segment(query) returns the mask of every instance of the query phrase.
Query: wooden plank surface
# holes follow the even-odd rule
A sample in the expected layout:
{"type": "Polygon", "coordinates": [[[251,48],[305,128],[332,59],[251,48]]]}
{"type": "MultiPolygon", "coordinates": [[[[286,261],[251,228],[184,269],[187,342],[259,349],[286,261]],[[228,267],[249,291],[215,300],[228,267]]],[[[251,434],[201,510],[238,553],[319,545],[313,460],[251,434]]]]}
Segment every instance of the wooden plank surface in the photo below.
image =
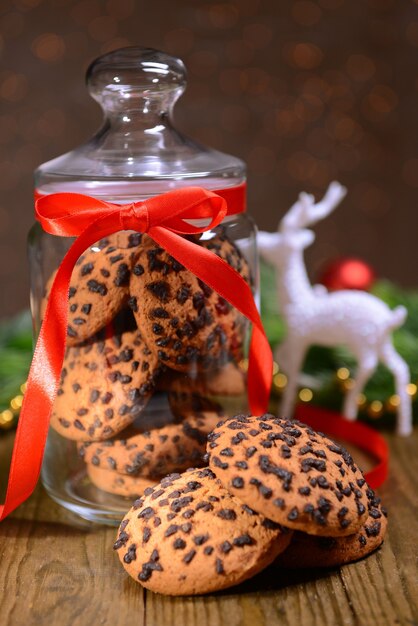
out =
{"type": "MultiPolygon", "coordinates": [[[[380,493],[389,511],[389,533],[382,549],[363,561],[333,570],[282,571],[272,566],[253,579],[235,588],[209,596],[178,598],[171,598],[147,592],[126,575],[112,549],[115,533],[115,528],[93,526],[73,518],[63,509],[51,501],[40,486],[28,501],[0,525],[0,625],[5,626],[126,626],[296,626],[418,626],[418,573],[417,569],[418,537],[418,431],[407,440],[390,435],[391,459],[390,476],[380,493]]],[[[8,457],[12,442],[12,434],[0,437],[0,475],[4,482],[8,457]]]]}

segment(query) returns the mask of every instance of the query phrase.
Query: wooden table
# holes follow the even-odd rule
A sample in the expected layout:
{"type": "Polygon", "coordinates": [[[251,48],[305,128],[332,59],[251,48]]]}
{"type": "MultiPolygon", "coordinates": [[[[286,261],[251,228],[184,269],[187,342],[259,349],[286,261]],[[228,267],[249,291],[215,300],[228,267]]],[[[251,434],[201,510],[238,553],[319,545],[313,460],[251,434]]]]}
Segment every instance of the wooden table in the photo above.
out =
{"type": "MultiPolygon", "coordinates": [[[[380,493],[389,511],[389,534],[381,550],[362,561],[333,570],[277,571],[271,567],[253,579],[236,588],[208,596],[171,598],[147,592],[126,575],[112,549],[116,530],[109,527],[95,527],[81,522],[75,525],[64,510],[52,502],[40,486],[29,500],[0,525],[0,626],[62,626],[267,626],[357,626],[418,625],[418,582],[417,569],[418,513],[417,483],[418,471],[418,430],[413,436],[406,439],[388,435],[392,454],[390,476],[380,493]]],[[[0,476],[6,473],[7,455],[12,443],[12,434],[0,437],[0,476]]]]}

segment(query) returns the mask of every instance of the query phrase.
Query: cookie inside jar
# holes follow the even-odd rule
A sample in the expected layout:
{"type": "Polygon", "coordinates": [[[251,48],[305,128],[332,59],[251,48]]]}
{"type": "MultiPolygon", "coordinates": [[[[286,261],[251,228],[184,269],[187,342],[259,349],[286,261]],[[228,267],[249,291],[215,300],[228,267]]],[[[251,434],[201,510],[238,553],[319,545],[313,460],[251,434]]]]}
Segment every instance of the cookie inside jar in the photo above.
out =
{"type": "MultiPolygon", "coordinates": [[[[73,475],[82,497],[106,501],[107,497],[118,500],[140,496],[145,488],[169,474],[204,465],[207,436],[221,419],[244,409],[246,404],[245,348],[248,330],[247,321],[238,311],[146,235],[123,230],[99,242],[83,255],[75,267],[70,286],[68,339],[60,383],[51,418],[51,429],[68,445],[76,448],[73,475]],[[75,319],[88,309],[93,317],[80,326],[83,339],[77,342],[73,330],[75,319]],[[117,303],[108,304],[112,293],[117,303]]],[[[196,236],[188,237],[226,261],[250,284],[251,278],[249,266],[238,246],[220,230],[202,241],[196,236]]]]}

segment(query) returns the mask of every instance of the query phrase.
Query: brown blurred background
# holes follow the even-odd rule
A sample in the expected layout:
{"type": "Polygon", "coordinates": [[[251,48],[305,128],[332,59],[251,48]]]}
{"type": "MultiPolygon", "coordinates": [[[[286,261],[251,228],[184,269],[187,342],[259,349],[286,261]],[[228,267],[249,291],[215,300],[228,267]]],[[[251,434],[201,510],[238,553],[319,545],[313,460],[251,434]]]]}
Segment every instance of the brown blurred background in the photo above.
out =
{"type": "Polygon", "coordinates": [[[316,228],[317,240],[307,255],[313,279],[324,262],[338,255],[356,255],[370,262],[379,274],[407,286],[417,286],[418,234],[418,4],[412,0],[294,0],[240,0],[221,2],[202,0],[161,0],[157,2],[122,0],[0,0],[0,269],[1,317],[11,314],[29,305],[24,237],[32,222],[32,169],[87,139],[100,124],[101,112],[85,90],[83,76],[88,63],[95,57],[119,46],[138,45],[159,48],[183,58],[189,71],[189,87],[177,106],[176,122],[183,131],[201,141],[245,159],[249,170],[249,207],[261,227],[271,230],[302,188],[320,195],[333,178],[349,186],[349,195],[336,213],[316,228]]]}

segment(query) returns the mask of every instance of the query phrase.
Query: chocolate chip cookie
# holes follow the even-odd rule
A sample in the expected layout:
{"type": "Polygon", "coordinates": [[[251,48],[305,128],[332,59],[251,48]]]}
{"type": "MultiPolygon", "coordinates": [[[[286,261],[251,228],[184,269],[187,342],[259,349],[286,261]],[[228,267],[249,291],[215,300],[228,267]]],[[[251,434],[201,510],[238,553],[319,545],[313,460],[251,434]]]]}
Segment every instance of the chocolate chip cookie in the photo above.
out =
{"type": "MultiPolygon", "coordinates": [[[[132,269],[130,283],[130,304],[136,317],[138,327],[146,338],[149,346],[158,356],[159,360],[173,369],[181,371],[207,370],[228,362],[232,353],[236,358],[240,355],[245,334],[246,319],[225,300],[178,262],[148,237],[143,237],[141,247],[132,269]]],[[[249,282],[248,265],[237,247],[223,235],[216,235],[211,238],[199,241],[197,237],[191,238],[201,246],[211,250],[229,263],[249,282]]]]}
{"type": "Polygon", "coordinates": [[[176,474],[166,477],[158,484],[146,490],[143,497],[136,501],[121,523],[118,536],[114,547],[125,569],[134,579],[152,591],[173,595],[200,594],[226,588],[245,580],[263,569],[288,545],[292,532],[258,514],[224,489],[211,471],[206,468],[190,470],[181,475],[176,474]]]}
{"type": "MultiPolygon", "coordinates": [[[[89,338],[111,321],[126,303],[129,297],[129,282],[131,269],[138,250],[142,235],[123,231],[110,236],[88,249],[78,260],[72,274],[69,291],[69,304],[67,336],[67,346],[75,345],[89,338]]],[[[48,282],[46,288],[46,296],[42,307],[41,316],[43,315],[47,299],[55,273],[48,282]]]]}
{"type": "Polygon", "coordinates": [[[86,466],[87,474],[94,485],[103,491],[116,495],[132,498],[137,498],[143,494],[147,488],[151,487],[156,482],[148,478],[124,475],[89,464],[86,466]]]}
{"type": "Polygon", "coordinates": [[[219,424],[209,436],[208,451],[210,467],[228,490],[252,508],[277,522],[296,530],[301,530],[309,534],[325,536],[345,536],[357,532],[367,519],[367,485],[362,473],[344,448],[325,436],[298,422],[281,419],[268,414],[259,417],[238,415],[219,424]]]}
{"type": "Polygon", "coordinates": [[[203,465],[203,457],[206,451],[207,436],[219,421],[217,417],[212,419],[204,416],[193,415],[181,422],[169,424],[163,427],[141,432],[131,427],[121,432],[117,437],[100,442],[79,442],[78,447],[79,453],[86,463],[104,469],[131,476],[160,477],[175,471],[182,471],[190,467],[195,467],[203,465]]]}
{"type": "Polygon", "coordinates": [[[62,371],[60,384],[51,417],[51,425],[55,430],[66,438],[85,441],[107,439],[118,433],[131,423],[140,414],[154,390],[156,378],[160,371],[156,356],[146,346],[138,330],[134,330],[107,338],[103,335],[95,340],[90,340],[79,346],[67,348],[62,371]]]}
{"type": "Polygon", "coordinates": [[[175,377],[171,377],[167,389],[167,396],[173,414],[180,418],[184,418],[191,414],[194,415],[198,414],[209,417],[218,417],[218,421],[227,415],[232,415],[243,408],[243,401],[242,396],[246,393],[245,376],[237,366],[231,362],[219,369],[202,373],[194,377],[180,373],[175,377]]]}
{"type": "Polygon", "coordinates": [[[385,508],[381,506],[381,499],[369,488],[367,492],[368,504],[368,515],[367,519],[360,529],[352,535],[341,537],[323,537],[308,535],[301,532],[295,532],[290,545],[278,558],[275,562],[275,566],[286,568],[296,568],[329,567],[338,566],[361,559],[377,549],[383,542],[387,528],[387,514],[385,508]]]}

